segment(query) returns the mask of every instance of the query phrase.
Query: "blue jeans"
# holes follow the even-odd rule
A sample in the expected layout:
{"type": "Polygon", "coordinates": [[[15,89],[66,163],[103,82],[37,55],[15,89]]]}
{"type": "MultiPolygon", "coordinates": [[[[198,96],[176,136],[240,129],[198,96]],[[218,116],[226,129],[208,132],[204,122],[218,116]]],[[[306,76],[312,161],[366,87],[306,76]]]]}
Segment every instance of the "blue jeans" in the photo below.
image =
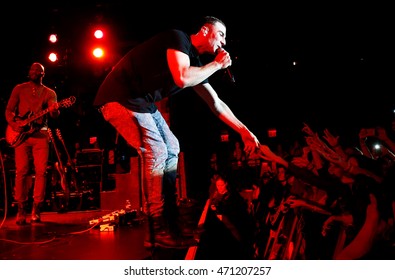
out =
{"type": "Polygon", "coordinates": [[[158,217],[163,216],[165,205],[169,199],[174,201],[176,194],[176,184],[178,160],[178,156],[180,151],[179,142],[158,110],[154,113],[140,113],[129,110],[117,102],[111,102],[104,105],[101,109],[104,119],[112,125],[128,144],[135,148],[140,158],[142,173],[142,189],[145,200],[144,209],[147,215],[153,217],[158,217]]]}

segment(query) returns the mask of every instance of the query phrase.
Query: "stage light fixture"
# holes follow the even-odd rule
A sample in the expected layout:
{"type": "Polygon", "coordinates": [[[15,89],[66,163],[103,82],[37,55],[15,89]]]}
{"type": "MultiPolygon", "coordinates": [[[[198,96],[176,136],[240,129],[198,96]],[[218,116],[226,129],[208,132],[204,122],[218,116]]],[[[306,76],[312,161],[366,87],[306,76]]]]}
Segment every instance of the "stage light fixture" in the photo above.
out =
{"type": "Polygon", "coordinates": [[[48,56],[48,59],[52,62],[57,62],[58,60],[58,56],[55,52],[51,52],[48,56]]]}
{"type": "Polygon", "coordinates": [[[104,37],[104,33],[103,30],[99,29],[96,29],[94,32],[94,37],[97,39],[102,39],[104,37]]]}
{"type": "Polygon", "coordinates": [[[50,34],[49,39],[50,42],[52,43],[56,43],[58,41],[57,34],[50,34]]]}
{"type": "Polygon", "coordinates": [[[103,48],[99,47],[97,47],[93,49],[92,53],[94,57],[99,59],[104,57],[105,53],[103,48]]]}

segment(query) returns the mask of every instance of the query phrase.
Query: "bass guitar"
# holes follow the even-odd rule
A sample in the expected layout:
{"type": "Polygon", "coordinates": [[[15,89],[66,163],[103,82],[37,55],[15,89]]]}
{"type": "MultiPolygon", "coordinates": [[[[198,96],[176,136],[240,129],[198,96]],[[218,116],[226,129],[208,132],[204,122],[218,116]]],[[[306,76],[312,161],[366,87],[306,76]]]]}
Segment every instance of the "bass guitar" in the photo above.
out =
{"type": "MultiPolygon", "coordinates": [[[[17,116],[13,120],[18,123],[23,129],[22,131],[16,131],[9,125],[7,126],[5,134],[5,140],[10,146],[15,148],[25,141],[29,136],[40,129],[40,126],[35,125],[35,121],[45,115],[49,112],[49,108],[47,108],[38,112],[34,114],[31,112],[27,112],[23,117],[17,116]]],[[[73,95],[71,97],[64,99],[58,103],[60,108],[65,108],[69,107],[75,103],[76,99],[73,95]]]]}
{"type": "Polygon", "coordinates": [[[63,191],[64,196],[62,197],[64,198],[61,204],[60,209],[63,210],[67,210],[70,194],[70,192],[66,176],[66,169],[63,164],[62,159],[61,153],[56,144],[55,138],[54,137],[50,128],[48,128],[48,134],[51,141],[56,154],[58,160],[55,164],[56,169],[58,172],[60,179],[60,184],[63,191]]]}
{"type": "Polygon", "coordinates": [[[59,128],[56,128],[56,134],[58,138],[62,145],[67,157],[67,163],[68,177],[68,181],[69,189],[78,192],[80,191],[79,188],[77,181],[77,176],[78,171],[71,157],[66,144],[59,128]]]}

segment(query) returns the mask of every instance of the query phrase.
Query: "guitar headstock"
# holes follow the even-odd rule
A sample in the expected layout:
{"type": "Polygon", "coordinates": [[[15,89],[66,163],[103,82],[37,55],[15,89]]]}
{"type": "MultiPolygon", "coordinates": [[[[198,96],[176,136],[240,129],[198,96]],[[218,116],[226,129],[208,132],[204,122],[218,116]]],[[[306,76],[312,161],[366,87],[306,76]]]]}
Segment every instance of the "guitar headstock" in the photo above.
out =
{"type": "Polygon", "coordinates": [[[64,99],[58,103],[59,105],[59,107],[64,107],[66,108],[71,106],[75,103],[76,99],[76,97],[75,96],[71,96],[68,98],[64,99]]]}
{"type": "Polygon", "coordinates": [[[56,128],[56,134],[59,139],[59,140],[63,141],[63,140],[60,129],[58,128],[56,128]]]}
{"type": "Polygon", "coordinates": [[[53,136],[52,131],[49,127],[47,130],[49,136],[53,141],[53,136]]]}

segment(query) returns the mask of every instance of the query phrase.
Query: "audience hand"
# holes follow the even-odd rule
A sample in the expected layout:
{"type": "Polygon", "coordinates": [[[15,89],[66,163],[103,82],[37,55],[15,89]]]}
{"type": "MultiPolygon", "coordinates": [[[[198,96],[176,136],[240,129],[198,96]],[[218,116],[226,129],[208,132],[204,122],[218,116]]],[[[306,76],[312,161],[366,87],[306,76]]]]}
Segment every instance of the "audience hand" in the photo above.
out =
{"type": "Polygon", "coordinates": [[[366,139],[364,138],[375,136],[375,130],[373,129],[362,128],[359,133],[359,138],[362,139],[366,139]]]}
{"type": "Polygon", "coordinates": [[[328,143],[331,147],[335,147],[339,145],[339,136],[336,136],[332,135],[328,129],[325,129],[324,131],[324,135],[323,137],[328,143]]]}
{"type": "Polygon", "coordinates": [[[302,132],[303,132],[310,136],[314,136],[315,134],[311,129],[306,123],[304,123],[304,127],[302,128],[302,132]]]}
{"type": "Polygon", "coordinates": [[[297,166],[303,168],[304,168],[308,167],[310,163],[307,158],[301,157],[295,157],[292,159],[292,163],[297,166]]]}
{"type": "Polygon", "coordinates": [[[381,127],[377,127],[376,130],[376,135],[378,139],[382,140],[386,140],[388,137],[388,136],[385,129],[381,127]]]}

